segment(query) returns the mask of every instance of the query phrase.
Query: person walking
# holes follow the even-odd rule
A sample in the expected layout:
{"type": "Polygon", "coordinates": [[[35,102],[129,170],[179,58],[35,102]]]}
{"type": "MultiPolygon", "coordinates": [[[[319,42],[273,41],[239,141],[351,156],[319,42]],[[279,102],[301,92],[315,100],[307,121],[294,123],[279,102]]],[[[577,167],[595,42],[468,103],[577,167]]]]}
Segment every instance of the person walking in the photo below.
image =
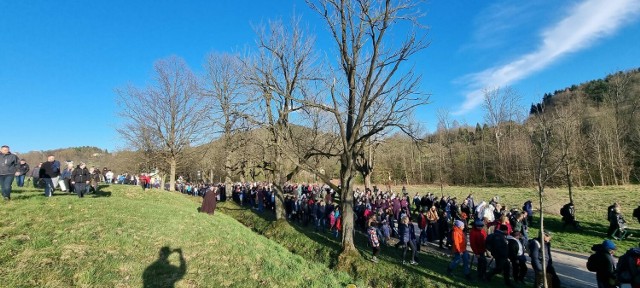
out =
{"type": "Polygon", "coordinates": [[[3,199],[6,201],[10,200],[11,188],[13,181],[15,176],[19,176],[20,172],[18,171],[19,161],[16,155],[11,153],[8,145],[4,145],[0,147],[0,183],[3,199]]]}
{"type": "Polygon", "coordinates": [[[486,277],[487,266],[486,251],[486,247],[485,245],[487,236],[486,231],[484,228],[484,221],[481,219],[476,219],[470,233],[470,244],[475,257],[477,258],[477,273],[478,279],[485,279],[486,277]]]}
{"type": "Polygon", "coordinates": [[[454,257],[450,263],[447,269],[447,276],[453,276],[453,269],[457,267],[461,259],[463,262],[463,272],[464,276],[467,280],[471,280],[470,269],[470,259],[469,254],[466,249],[467,247],[467,242],[465,234],[463,230],[465,226],[464,222],[459,220],[455,220],[453,229],[452,234],[453,243],[452,244],[452,253],[454,257]]]}
{"type": "Polygon", "coordinates": [[[369,239],[369,244],[372,248],[372,256],[371,261],[375,263],[379,261],[377,257],[380,251],[380,243],[377,230],[374,224],[375,224],[374,218],[373,217],[369,219],[368,223],[367,234],[369,239]]]}
{"type": "Polygon", "coordinates": [[[55,156],[49,155],[47,158],[47,162],[44,162],[41,166],[39,172],[39,178],[43,180],[45,185],[44,192],[46,197],[52,197],[54,189],[60,175],[60,165],[59,161],[55,160],[55,156]]]}
{"type": "Polygon", "coordinates": [[[529,248],[532,267],[535,273],[534,287],[537,288],[544,287],[544,283],[543,278],[546,273],[548,287],[554,287],[552,288],[560,287],[561,283],[553,265],[551,250],[551,242],[552,236],[550,232],[545,230],[538,238],[529,240],[529,248]],[[545,248],[543,252],[541,241],[544,241],[545,248]],[[543,265],[546,261],[546,270],[543,269],[543,265]],[[545,260],[543,263],[543,253],[545,260]]]}
{"type": "Polygon", "coordinates": [[[414,239],[415,239],[415,234],[413,229],[413,225],[409,220],[408,216],[404,216],[401,218],[401,222],[399,226],[399,240],[400,240],[399,244],[404,245],[402,260],[403,265],[408,263],[405,261],[407,250],[410,248],[412,251],[410,263],[408,264],[415,265],[419,264],[415,260],[416,255],[417,251],[414,239]]]}
{"type": "Polygon", "coordinates": [[[40,185],[41,184],[39,176],[39,171],[43,163],[39,163],[32,171],[31,169],[31,179],[33,183],[33,187],[36,188],[41,188],[40,185]]]}
{"type": "Polygon", "coordinates": [[[72,174],[75,169],[73,166],[73,162],[67,162],[67,167],[62,171],[61,176],[61,180],[63,184],[59,185],[61,186],[61,190],[64,191],[71,193],[73,191],[72,178],[72,174]]]}
{"type": "Polygon", "coordinates": [[[30,166],[27,164],[25,159],[21,159],[20,162],[18,170],[19,174],[17,177],[17,183],[18,187],[24,187],[24,180],[27,174],[30,170],[30,166]]]}
{"type": "Polygon", "coordinates": [[[506,286],[511,287],[512,285],[510,279],[510,266],[508,258],[508,251],[509,253],[507,236],[508,228],[506,225],[501,225],[499,229],[495,230],[495,232],[489,235],[486,240],[486,247],[491,253],[495,260],[495,265],[493,269],[487,275],[486,280],[489,282],[494,275],[502,273],[504,280],[506,286]]]}
{"type": "Polygon", "coordinates": [[[616,244],[612,241],[607,239],[601,244],[597,244],[592,246],[591,250],[595,252],[589,259],[586,266],[594,266],[586,268],[594,268],[596,273],[596,277],[598,288],[616,288],[616,267],[613,255],[616,249],[616,244]]]}
{"type": "Polygon", "coordinates": [[[85,163],[81,162],[73,171],[71,175],[71,179],[70,184],[74,187],[74,191],[77,193],[78,197],[83,198],[86,192],[86,188],[89,184],[91,179],[90,178],[90,174],[87,168],[85,163]]]}
{"type": "Polygon", "coordinates": [[[635,288],[640,288],[640,244],[638,244],[638,247],[631,248],[624,253],[618,260],[616,267],[616,271],[617,281],[620,285],[621,288],[626,288],[630,287],[635,288]]]}
{"type": "Polygon", "coordinates": [[[522,235],[521,235],[520,231],[513,231],[512,234],[507,236],[508,244],[508,258],[511,263],[512,276],[515,282],[523,283],[527,272],[526,259],[524,246],[522,244],[521,239],[522,235]]]}

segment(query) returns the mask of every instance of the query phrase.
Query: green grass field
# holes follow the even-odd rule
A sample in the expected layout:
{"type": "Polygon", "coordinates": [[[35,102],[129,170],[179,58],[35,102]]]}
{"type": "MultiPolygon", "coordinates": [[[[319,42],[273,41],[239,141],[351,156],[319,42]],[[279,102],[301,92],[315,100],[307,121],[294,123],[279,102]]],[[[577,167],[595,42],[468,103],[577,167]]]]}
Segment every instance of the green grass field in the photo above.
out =
{"type": "Polygon", "coordinates": [[[257,234],[223,213],[212,216],[196,212],[197,205],[192,200],[180,194],[154,190],[143,192],[139,187],[112,185],[103,188],[101,193],[83,198],[61,192],[47,200],[42,192],[26,188],[13,190],[11,202],[0,202],[0,287],[166,287],[174,282],[177,287],[343,287],[354,281],[349,275],[331,270],[325,266],[308,260],[257,234]],[[180,267],[180,253],[185,265],[180,267]]]}

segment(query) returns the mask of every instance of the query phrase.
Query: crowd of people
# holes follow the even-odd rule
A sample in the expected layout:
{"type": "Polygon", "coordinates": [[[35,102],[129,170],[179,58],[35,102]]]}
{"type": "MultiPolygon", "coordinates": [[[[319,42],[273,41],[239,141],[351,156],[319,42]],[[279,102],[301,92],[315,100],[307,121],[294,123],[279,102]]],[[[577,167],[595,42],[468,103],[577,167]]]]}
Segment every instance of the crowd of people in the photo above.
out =
{"type": "Polygon", "coordinates": [[[10,147],[5,145],[0,148],[0,182],[2,189],[3,200],[8,201],[11,199],[11,187],[15,178],[18,187],[23,187],[29,183],[35,188],[44,189],[44,197],[52,197],[56,188],[63,192],[74,193],[83,198],[85,194],[98,192],[101,184],[120,184],[139,185],[141,182],[143,188],[160,188],[160,183],[158,179],[151,180],[148,175],[144,173],[139,175],[125,173],[116,176],[113,171],[105,167],[101,170],[96,167],[87,167],[86,163],[82,162],[75,164],[72,160],[65,161],[63,166],[60,161],[56,160],[54,155],[48,155],[46,161],[38,163],[35,167],[31,167],[24,159],[20,159],[17,155],[10,152],[10,147]]]}
{"type": "MultiPolygon", "coordinates": [[[[465,278],[489,281],[497,274],[501,274],[507,287],[516,282],[523,283],[529,270],[527,260],[531,261],[535,287],[542,287],[543,275],[547,274],[548,287],[561,287],[560,279],[555,271],[551,249],[552,234],[549,230],[530,238],[529,228],[533,220],[533,203],[529,200],[520,207],[508,209],[498,197],[478,202],[471,194],[461,201],[454,197],[439,197],[430,193],[410,197],[405,188],[400,194],[375,188],[371,190],[354,190],[354,201],[355,223],[358,230],[368,237],[372,262],[379,262],[379,254],[384,247],[394,246],[401,249],[401,263],[408,265],[419,265],[418,253],[422,246],[431,244],[450,251],[453,257],[447,270],[450,276],[462,264],[462,273],[465,278]],[[471,275],[471,266],[476,263],[477,275],[471,275]]],[[[338,237],[341,230],[341,207],[336,203],[337,193],[327,185],[299,184],[289,184],[284,187],[284,206],[287,219],[302,226],[314,225],[316,231],[322,232],[327,231],[338,237]]],[[[275,209],[275,190],[267,183],[238,183],[232,187],[232,199],[241,205],[252,207],[258,212],[275,209]]],[[[625,222],[618,205],[614,204],[610,209],[613,229],[608,234],[613,239],[622,239],[631,235],[624,235],[626,226],[621,224],[625,222]]],[[[562,210],[564,225],[581,229],[579,222],[575,220],[575,207],[569,202],[562,210]]]]}

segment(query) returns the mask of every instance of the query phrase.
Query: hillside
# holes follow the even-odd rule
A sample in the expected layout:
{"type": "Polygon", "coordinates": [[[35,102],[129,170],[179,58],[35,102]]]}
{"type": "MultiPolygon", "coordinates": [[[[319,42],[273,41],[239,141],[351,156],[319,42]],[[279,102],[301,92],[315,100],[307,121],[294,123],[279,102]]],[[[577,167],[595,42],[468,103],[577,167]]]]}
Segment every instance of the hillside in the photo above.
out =
{"type": "Polygon", "coordinates": [[[352,280],[345,274],[337,273],[293,254],[274,242],[256,234],[227,215],[218,212],[214,217],[197,212],[195,203],[183,195],[155,190],[143,192],[138,187],[113,185],[103,188],[102,192],[82,198],[60,192],[49,200],[41,196],[41,192],[30,189],[14,189],[11,201],[1,203],[0,216],[3,220],[0,226],[0,281],[3,287],[143,287],[163,287],[175,282],[177,287],[302,287],[344,287],[352,280]],[[181,272],[179,250],[183,255],[185,269],[181,272]],[[164,252],[168,261],[161,261],[158,256],[164,252]]]}

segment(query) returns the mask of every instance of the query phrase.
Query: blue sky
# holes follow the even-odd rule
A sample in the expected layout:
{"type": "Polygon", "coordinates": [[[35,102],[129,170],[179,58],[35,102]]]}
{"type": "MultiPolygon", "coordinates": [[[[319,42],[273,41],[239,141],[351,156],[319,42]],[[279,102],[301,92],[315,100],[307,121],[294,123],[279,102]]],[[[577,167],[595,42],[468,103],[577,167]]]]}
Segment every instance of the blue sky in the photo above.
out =
{"type": "MultiPolygon", "coordinates": [[[[14,153],[80,146],[95,146],[112,151],[126,147],[115,131],[118,123],[115,89],[131,84],[141,87],[150,81],[154,61],[172,55],[183,57],[194,71],[201,72],[206,53],[239,51],[253,46],[255,35],[252,27],[271,19],[289,19],[294,11],[318,38],[318,43],[326,43],[326,30],[318,18],[302,0],[166,1],[0,1],[0,98],[3,103],[1,111],[3,127],[0,131],[0,145],[10,145],[14,153]]],[[[410,61],[423,76],[422,91],[431,94],[431,104],[420,109],[416,118],[430,130],[435,129],[437,110],[447,109],[455,120],[473,125],[484,120],[479,97],[483,88],[511,86],[522,96],[522,106],[525,111],[545,93],[604,76],[615,71],[640,67],[640,0],[498,1],[461,0],[457,1],[432,0],[419,5],[426,15],[421,22],[431,27],[427,35],[431,45],[410,61]]]]}

